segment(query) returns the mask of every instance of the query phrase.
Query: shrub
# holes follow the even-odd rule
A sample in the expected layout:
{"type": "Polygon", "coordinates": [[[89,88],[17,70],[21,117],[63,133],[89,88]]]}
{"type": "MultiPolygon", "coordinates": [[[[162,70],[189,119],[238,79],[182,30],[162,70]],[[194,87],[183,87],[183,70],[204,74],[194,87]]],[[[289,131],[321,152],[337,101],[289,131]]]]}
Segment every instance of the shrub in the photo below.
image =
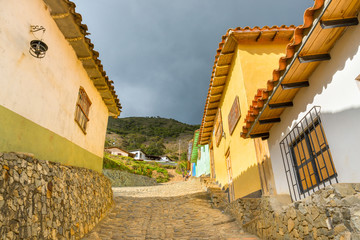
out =
{"type": "Polygon", "coordinates": [[[141,161],[136,161],[132,158],[120,156],[114,156],[107,153],[104,154],[103,169],[110,169],[121,170],[140,175],[156,178],[157,182],[161,183],[169,181],[169,176],[167,170],[163,166],[156,163],[145,162],[141,161]]]}

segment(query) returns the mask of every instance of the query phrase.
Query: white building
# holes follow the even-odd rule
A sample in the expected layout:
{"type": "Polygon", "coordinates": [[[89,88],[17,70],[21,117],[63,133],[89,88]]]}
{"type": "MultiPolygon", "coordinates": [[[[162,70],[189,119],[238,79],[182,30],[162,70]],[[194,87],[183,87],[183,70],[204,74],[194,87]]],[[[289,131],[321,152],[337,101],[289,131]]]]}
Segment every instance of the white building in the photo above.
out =
{"type": "Polygon", "coordinates": [[[0,11],[0,54],[0,70],[1,74],[0,83],[0,152],[25,152],[34,154],[36,158],[58,162],[65,164],[90,168],[101,172],[107,122],[109,116],[119,116],[121,107],[113,86],[113,82],[108,79],[92,43],[87,37],[87,27],[81,23],[81,15],[75,12],[75,4],[67,0],[19,0],[15,1],[2,1],[0,11]]]}
{"type": "Polygon", "coordinates": [[[133,158],[137,160],[148,160],[145,153],[143,152],[139,149],[136,150],[132,150],[128,152],[134,155],[134,157],[133,158]]]}
{"type": "Polygon", "coordinates": [[[276,194],[290,194],[293,200],[299,200],[311,194],[326,185],[338,182],[349,183],[360,183],[360,149],[359,145],[360,127],[360,30],[358,13],[360,5],[358,0],[340,1],[315,1],[314,7],[306,11],[303,26],[298,27],[295,31],[295,37],[286,50],[286,57],[280,59],[279,69],[274,70],[273,80],[269,82],[266,89],[259,90],[252,104],[252,111],[248,112],[247,125],[243,129],[243,137],[257,137],[268,138],[268,142],[271,160],[274,174],[276,194]],[[337,9],[336,4],[344,7],[337,9]]]}

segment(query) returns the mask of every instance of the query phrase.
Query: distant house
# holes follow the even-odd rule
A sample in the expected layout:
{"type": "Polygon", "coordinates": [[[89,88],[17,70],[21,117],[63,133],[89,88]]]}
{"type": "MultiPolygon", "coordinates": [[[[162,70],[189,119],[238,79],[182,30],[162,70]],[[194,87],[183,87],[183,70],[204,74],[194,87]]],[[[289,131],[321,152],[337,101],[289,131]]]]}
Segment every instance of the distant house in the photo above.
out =
{"type": "MultiPolygon", "coordinates": [[[[198,150],[198,157],[196,165],[196,176],[199,177],[203,175],[210,175],[211,173],[210,165],[211,165],[209,146],[208,144],[204,145],[199,145],[198,150]]],[[[213,174],[214,176],[214,171],[213,174]]]]}
{"type": "Polygon", "coordinates": [[[1,28],[0,35],[1,69],[0,90],[0,152],[7,152],[13,151],[33,153],[37,158],[101,171],[108,116],[118,117],[120,113],[121,106],[115,93],[113,83],[107,76],[103,66],[98,58],[99,54],[87,36],[87,26],[81,23],[81,15],[75,12],[75,4],[68,0],[22,0],[20,1],[7,1],[2,4],[0,11],[0,22],[1,28]]]}
{"type": "Polygon", "coordinates": [[[146,160],[149,161],[160,161],[161,159],[161,157],[160,156],[150,155],[146,155],[146,160]]]}
{"type": "Polygon", "coordinates": [[[173,162],[173,161],[170,157],[166,156],[162,156],[161,159],[161,161],[166,162],[173,162]]]}
{"type": "Polygon", "coordinates": [[[193,138],[189,143],[188,157],[191,162],[191,165],[192,175],[198,177],[204,175],[208,175],[210,172],[210,161],[209,146],[208,144],[204,145],[200,145],[199,142],[199,130],[195,130],[193,138]]]}
{"type": "Polygon", "coordinates": [[[108,147],[110,148],[106,148],[105,151],[106,152],[107,152],[113,155],[124,156],[128,157],[132,157],[134,155],[124,150],[117,147],[108,147]]]}
{"type": "Polygon", "coordinates": [[[254,100],[250,102],[251,106],[243,127],[242,137],[259,137],[268,138],[269,148],[274,173],[276,193],[281,194],[290,194],[293,201],[299,200],[328,185],[336,183],[360,183],[359,141],[360,131],[360,32],[359,19],[360,1],[340,0],[338,1],[315,1],[313,7],[306,10],[304,14],[304,24],[295,29],[295,36],[286,49],[286,56],[279,59],[279,64],[275,69],[271,80],[262,86],[254,100]]]}
{"type": "Polygon", "coordinates": [[[133,154],[134,157],[133,158],[137,160],[148,160],[148,159],[145,153],[139,149],[135,149],[137,150],[132,150],[128,152],[132,154],[133,154]]]}

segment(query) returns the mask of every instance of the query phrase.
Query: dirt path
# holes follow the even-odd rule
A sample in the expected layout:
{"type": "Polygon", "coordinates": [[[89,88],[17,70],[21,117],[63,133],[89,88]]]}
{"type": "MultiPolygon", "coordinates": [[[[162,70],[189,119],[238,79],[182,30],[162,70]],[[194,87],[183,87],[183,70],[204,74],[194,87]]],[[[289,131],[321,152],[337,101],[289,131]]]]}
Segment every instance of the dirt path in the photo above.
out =
{"type": "Polygon", "coordinates": [[[176,170],[174,169],[167,169],[169,174],[170,180],[168,183],[177,182],[185,181],[184,180],[181,174],[176,173],[176,170]]]}
{"type": "Polygon", "coordinates": [[[149,187],[145,186],[141,187],[125,187],[113,188],[114,197],[122,196],[131,197],[141,198],[148,197],[171,197],[182,196],[190,194],[205,192],[205,188],[200,184],[199,180],[195,179],[191,179],[187,181],[177,182],[169,182],[149,187]]]}

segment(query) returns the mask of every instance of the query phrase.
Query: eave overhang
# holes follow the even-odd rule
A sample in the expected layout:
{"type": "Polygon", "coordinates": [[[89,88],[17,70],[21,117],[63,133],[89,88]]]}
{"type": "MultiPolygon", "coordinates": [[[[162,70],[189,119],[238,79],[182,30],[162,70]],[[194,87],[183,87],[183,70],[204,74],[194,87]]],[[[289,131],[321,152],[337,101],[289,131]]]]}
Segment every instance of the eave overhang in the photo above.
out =
{"type": "Polygon", "coordinates": [[[360,9],[360,0],[340,0],[336,1],[332,0],[327,1],[321,0],[315,0],[313,7],[307,9],[304,14],[304,23],[295,29],[294,33],[294,37],[286,49],[286,56],[279,59],[279,68],[273,71],[272,80],[268,81],[265,89],[259,89],[256,94],[247,114],[241,135],[243,138],[253,137],[268,134],[272,126],[279,121],[266,121],[266,119],[280,119],[281,115],[286,108],[292,106],[293,99],[301,88],[307,87],[311,87],[311,82],[307,81],[320,63],[331,59],[330,52],[336,42],[343,34],[347,27],[353,26],[359,23],[353,19],[358,18],[358,13],[360,9]]]}
{"type": "Polygon", "coordinates": [[[44,0],[45,4],[49,7],[51,16],[66,39],[75,51],[77,58],[81,61],[83,66],[89,77],[100,94],[104,102],[108,109],[110,116],[116,117],[120,115],[122,107],[114,89],[113,82],[109,79],[104,70],[100,60],[98,59],[99,53],[94,50],[94,46],[89,38],[85,37],[90,34],[87,31],[88,29],[86,25],[81,23],[82,19],[81,15],[75,12],[76,5],[72,2],[68,0],[44,0]]]}

